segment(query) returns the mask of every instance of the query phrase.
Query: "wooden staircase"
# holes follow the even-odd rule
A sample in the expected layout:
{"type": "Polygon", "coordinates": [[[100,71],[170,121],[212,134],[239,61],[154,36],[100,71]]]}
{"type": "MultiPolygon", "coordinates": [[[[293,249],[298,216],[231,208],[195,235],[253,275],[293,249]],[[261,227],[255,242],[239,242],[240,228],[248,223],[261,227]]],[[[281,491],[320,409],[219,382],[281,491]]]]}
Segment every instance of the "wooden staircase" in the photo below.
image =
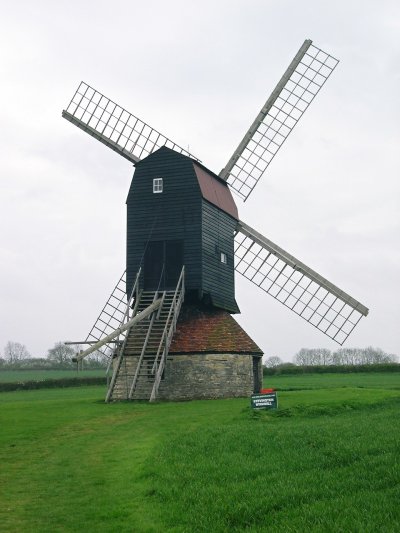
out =
{"type": "Polygon", "coordinates": [[[166,360],[184,295],[183,271],[175,291],[143,291],[140,295],[135,314],[141,313],[161,297],[161,303],[157,310],[130,329],[123,344],[113,362],[113,373],[107,394],[106,401],[134,400],[141,400],[154,401],[157,396],[158,388],[165,366],[166,360]]]}

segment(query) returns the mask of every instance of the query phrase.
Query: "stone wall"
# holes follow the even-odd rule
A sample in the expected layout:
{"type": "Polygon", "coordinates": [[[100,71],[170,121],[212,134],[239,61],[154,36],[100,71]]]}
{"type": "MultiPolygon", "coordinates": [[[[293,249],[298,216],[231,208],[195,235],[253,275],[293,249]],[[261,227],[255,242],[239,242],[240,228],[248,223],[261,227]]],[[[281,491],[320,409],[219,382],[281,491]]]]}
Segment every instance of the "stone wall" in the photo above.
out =
{"type": "Polygon", "coordinates": [[[261,357],[254,358],[258,369],[259,383],[254,386],[253,355],[249,354],[215,354],[200,353],[196,354],[170,354],[168,357],[163,380],[161,381],[157,399],[179,400],[242,397],[249,397],[255,389],[259,389],[262,378],[261,357]]]}

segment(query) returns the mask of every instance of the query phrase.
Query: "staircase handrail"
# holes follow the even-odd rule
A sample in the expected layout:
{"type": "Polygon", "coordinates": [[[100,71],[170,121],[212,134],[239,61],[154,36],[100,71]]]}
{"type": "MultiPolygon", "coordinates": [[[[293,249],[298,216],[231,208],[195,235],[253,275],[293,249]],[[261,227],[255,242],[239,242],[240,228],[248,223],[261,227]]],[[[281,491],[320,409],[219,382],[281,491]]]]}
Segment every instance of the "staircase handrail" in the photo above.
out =
{"type": "MultiPolygon", "coordinates": [[[[154,312],[161,304],[161,298],[154,302],[144,310],[136,315],[127,324],[127,329],[129,329],[135,324],[148,316],[154,312]],[[137,320],[134,320],[138,317],[141,317],[137,320]]],[[[106,403],[110,401],[118,375],[119,369],[122,360],[123,348],[119,353],[117,362],[114,368],[113,374],[109,384],[106,396],[106,403]]]]}
{"type": "Polygon", "coordinates": [[[183,281],[184,277],[184,267],[183,265],[181,272],[174,294],[166,321],[162,336],[159,344],[152,370],[153,374],[154,373],[163,343],[164,340],[167,333],[168,326],[174,306],[176,299],[179,287],[182,282],[183,289],[184,287],[183,281]]]}
{"type": "MultiPolygon", "coordinates": [[[[131,325],[127,330],[122,344],[117,344],[116,351],[118,355],[119,358],[124,351],[126,345],[129,333],[133,325],[131,325]]],[[[135,303],[132,310],[132,317],[136,316],[139,305],[140,300],[139,295],[139,286],[137,286],[136,294],[135,303]]],[[[138,273],[137,278],[138,279],[140,272],[140,268],[138,273]]],[[[109,367],[112,362],[112,357],[110,360],[109,367]]],[[[131,298],[132,299],[133,290],[132,289],[131,298]]],[[[108,366],[107,370],[107,374],[109,369],[109,368],[108,366]]],[[[162,305],[162,302],[160,302],[160,305],[162,305]]]]}
{"type": "MultiPolygon", "coordinates": [[[[164,291],[161,297],[161,301],[158,309],[157,316],[153,313],[151,317],[150,323],[145,339],[137,365],[133,379],[129,390],[128,399],[131,400],[135,389],[139,374],[139,372],[144,356],[148,343],[153,325],[156,318],[158,319],[162,308],[164,303],[165,293],[164,291]]],[[[153,302],[157,300],[162,280],[164,274],[165,264],[163,264],[161,272],[157,289],[154,294],[153,302]]],[[[120,358],[124,352],[125,346],[128,338],[129,330],[126,335],[124,343],[119,353],[120,358]]],[[[139,274],[141,270],[141,266],[139,272],[139,274]]],[[[137,303],[138,305],[139,301],[138,299],[137,303]]]]}
{"type": "MultiPolygon", "coordinates": [[[[115,367],[119,367],[121,363],[122,359],[122,355],[124,352],[130,331],[134,325],[131,325],[126,331],[124,339],[122,343],[121,342],[117,343],[115,351],[117,360],[116,365],[114,364],[111,380],[116,369],[115,367]]],[[[112,395],[111,382],[109,376],[110,368],[113,363],[114,357],[110,357],[106,372],[107,384],[107,391],[106,403],[112,395]]],[[[139,297],[139,287],[137,287],[136,293],[136,297],[134,305],[132,311],[132,317],[136,316],[139,305],[140,298],[139,297]]],[[[160,306],[163,305],[161,301],[160,306]]],[[[133,289],[131,293],[133,295],[133,289]]]]}
{"type": "MultiPolygon", "coordinates": [[[[123,323],[127,317],[129,320],[129,311],[134,294],[136,291],[136,296],[135,303],[137,304],[138,300],[139,288],[139,281],[141,273],[141,267],[139,267],[139,269],[136,275],[135,281],[128,299],[126,308],[125,313],[123,319],[121,323],[123,323]]],[[[134,317],[134,312],[133,315],[134,317]]]]}
{"type": "Polygon", "coordinates": [[[156,373],[155,381],[153,387],[150,399],[150,401],[154,401],[156,397],[163,370],[164,370],[165,360],[169,350],[173,335],[176,329],[177,320],[184,297],[185,288],[184,281],[184,276],[185,268],[183,265],[174,294],[166,322],[154,362],[152,369],[152,373],[156,373]],[[159,364],[158,361],[161,350],[164,345],[159,364]],[[171,317],[173,311],[172,322],[170,325],[171,317]]]}
{"type": "MultiPolygon", "coordinates": [[[[135,303],[132,309],[132,316],[133,318],[136,314],[140,298],[139,297],[139,282],[141,271],[141,266],[136,275],[134,284],[127,302],[127,306],[121,323],[122,325],[127,317],[129,320],[129,311],[134,294],[136,292],[135,303]]],[[[117,343],[115,352],[117,353],[117,357],[120,357],[125,347],[127,340],[130,328],[129,328],[126,333],[122,344],[117,343]]],[[[107,385],[109,387],[109,373],[114,357],[110,357],[109,360],[106,371],[107,385]]]]}
{"type": "MultiPolygon", "coordinates": [[[[129,400],[131,400],[135,389],[139,374],[139,372],[144,356],[148,343],[154,322],[156,317],[156,313],[153,313],[150,322],[142,348],[140,356],[138,361],[133,379],[131,385],[128,397],[129,400]]],[[[158,310],[159,311],[164,301],[165,294],[164,292],[160,299],[159,297],[160,303],[158,310]]],[[[153,304],[158,298],[159,292],[156,291],[153,298],[153,304]]]]}

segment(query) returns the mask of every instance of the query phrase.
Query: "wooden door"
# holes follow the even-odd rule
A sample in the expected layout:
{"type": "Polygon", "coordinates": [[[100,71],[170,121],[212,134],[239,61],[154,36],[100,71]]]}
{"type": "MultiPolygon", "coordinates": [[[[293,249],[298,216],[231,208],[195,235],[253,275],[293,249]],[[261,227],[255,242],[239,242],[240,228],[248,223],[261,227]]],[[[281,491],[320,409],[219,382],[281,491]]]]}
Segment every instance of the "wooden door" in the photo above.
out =
{"type": "Polygon", "coordinates": [[[144,290],[154,290],[158,288],[160,284],[163,284],[161,277],[163,273],[164,257],[164,241],[153,241],[148,243],[145,253],[144,264],[144,290]]]}
{"type": "Polygon", "coordinates": [[[182,269],[183,263],[183,240],[174,240],[170,241],[165,241],[165,289],[172,289],[176,287],[182,269]]]}
{"type": "Polygon", "coordinates": [[[145,254],[144,265],[144,290],[155,290],[159,288],[163,290],[172,289],[176,287],[183,264],[183,240],[172,240],[168,241],[153,241],[148,243],[145,254]]]}

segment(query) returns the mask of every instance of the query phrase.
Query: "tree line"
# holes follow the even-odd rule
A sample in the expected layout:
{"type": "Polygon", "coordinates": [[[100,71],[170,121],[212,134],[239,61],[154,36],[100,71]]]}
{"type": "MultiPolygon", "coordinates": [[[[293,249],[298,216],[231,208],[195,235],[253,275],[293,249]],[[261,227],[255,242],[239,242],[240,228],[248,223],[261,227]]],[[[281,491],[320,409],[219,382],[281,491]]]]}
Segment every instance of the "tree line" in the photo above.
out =
{"type": "MultiPolygon", "coordinates": [[[[18,342],[8,341],[5,347],[2,356],[0,356],[0,369],[23,369],[27,370],[34,369],[38,370],[43,369],[75,369],[77,364],[72,362],[72,359],[81,348],[80,345],[66,345],[61,342],[57,342],[52,348],[48,349],[46,357],[38,358],[32,357],[25,345],[18,342]]],[[[88,369],[105,368],[109,360],[102,352],[96,351],[88,356],[84,361],[84,367],[88,369]]]]}
{"type": "MultiPolygon", "coordinates": [[[[311,366],[350,366],[373,365],[396,363],[398,359],[396,355],[385,353],[382,349],[369,346],[365,348],[341,348],[336,351],[332,351],[324,348],[303,348],[293,357],[293,364],[300,367],[311,366]]],[[[265,360],[264,366],[268,368],[275,368],[288,363],[284,363],[278,356],[271,356],[265,360]]]]}

